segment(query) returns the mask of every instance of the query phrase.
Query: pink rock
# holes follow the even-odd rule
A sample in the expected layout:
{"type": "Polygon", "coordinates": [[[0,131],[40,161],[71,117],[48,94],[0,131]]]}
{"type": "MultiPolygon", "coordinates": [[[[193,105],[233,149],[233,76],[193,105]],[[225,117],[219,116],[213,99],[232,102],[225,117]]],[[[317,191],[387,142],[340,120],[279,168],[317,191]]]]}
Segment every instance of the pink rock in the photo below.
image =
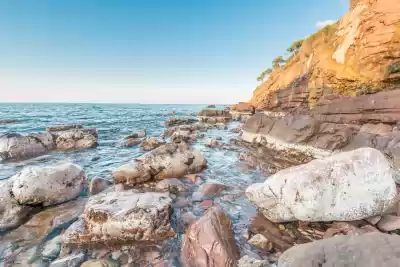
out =
{"type": "Polygon", "coordinates": [[[200,205],[203,209],[207,209],[212,206],[213,206],[213,201],[211,200],[205,200],[201,202],[200,205]]]}
{"type": "Polygon", "coordinates": [[[393,215],[384,215],[380,221],[378,222],[377,227],[382,231],[387,231],[385,232],[392,231],[398,229],[400,229],[400,217],[393,215]]]}
{"type": "Polygon", "coordinates": [[[197,183],[195,182],[199,179],[202,179],[201,175],[199,174],[190,174],[183,176],[188,179],[191,183],[197,183]]]}

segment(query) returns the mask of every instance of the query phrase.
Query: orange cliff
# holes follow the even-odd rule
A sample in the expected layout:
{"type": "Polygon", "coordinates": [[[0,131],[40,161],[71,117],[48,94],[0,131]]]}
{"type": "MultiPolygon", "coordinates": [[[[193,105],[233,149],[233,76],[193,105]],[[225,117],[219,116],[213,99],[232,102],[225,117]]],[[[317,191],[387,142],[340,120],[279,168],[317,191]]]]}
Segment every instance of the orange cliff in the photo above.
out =
{"type": "Polygon", "coordinates": [[[306,39],[298,52],[290,57],[284,66],[275,69],[267,80],[256,89],[249,103],[259,110],[288,111],[301,108],[306,110],[313,109],[320,98],[325,95],[330,94],[350,96],[356,96],[389,90],[400,89],[400,0],[350,0],[350,10],[337,23],[327,26],[306,39]]]}

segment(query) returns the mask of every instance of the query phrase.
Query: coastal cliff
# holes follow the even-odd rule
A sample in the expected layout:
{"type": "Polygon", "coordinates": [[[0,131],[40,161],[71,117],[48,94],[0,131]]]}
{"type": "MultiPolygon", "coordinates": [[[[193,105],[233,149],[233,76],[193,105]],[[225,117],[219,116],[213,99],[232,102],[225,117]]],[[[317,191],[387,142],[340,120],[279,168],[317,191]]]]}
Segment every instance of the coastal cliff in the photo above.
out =
{"type": "Polygon", "coordinates": [[[350,10],[336,23],[325,27],[307,38],[302,44],[299,50],[287,59],[285,64],[274,69],[267,80],[257,87],[250,102],[257,110],[288,111],[301,108],[307,110],[315,108],[321,97],[331,94],[349,96],[357,96],[398,89],[400,88],[400,2],[396,0],[351,0],[350,5],[350,10]]]}

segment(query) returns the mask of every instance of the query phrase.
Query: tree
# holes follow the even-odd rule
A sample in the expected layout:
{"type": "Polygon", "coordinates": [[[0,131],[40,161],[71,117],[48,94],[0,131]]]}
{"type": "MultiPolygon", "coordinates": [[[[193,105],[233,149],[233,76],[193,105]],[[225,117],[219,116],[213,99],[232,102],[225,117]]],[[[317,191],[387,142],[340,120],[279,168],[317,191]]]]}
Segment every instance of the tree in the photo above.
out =
{"type": "Polygon", "coordinates": [[[258,81],[262,83],[264,82],[265,77],[271,74],[273,70],[270,68],[267,69],[260,74],[257,78],[257,82],[258,81]]]}
{"type": "Polygon", "coordinates": [[[273,68],[277,68],[281,66],[281,64],[285,63],[285,61],[282,56],[280,56],[276,58],[272,61],[273,67],[273,68]]]}
{"type": "Polygon", "coordinates": [[[299,51],[304,41],[305,40],[297,40],[299,41],[295,41],[287,50],[288,52],[293,53],[293,52],[296,53],[299,51]]]}

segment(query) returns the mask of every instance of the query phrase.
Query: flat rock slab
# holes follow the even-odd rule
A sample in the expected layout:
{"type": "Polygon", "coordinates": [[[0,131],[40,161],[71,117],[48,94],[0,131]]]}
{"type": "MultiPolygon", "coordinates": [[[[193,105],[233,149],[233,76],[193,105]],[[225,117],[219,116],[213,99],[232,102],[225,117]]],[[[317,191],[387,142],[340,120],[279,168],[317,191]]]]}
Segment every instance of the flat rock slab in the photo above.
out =
{"type": "Polygon", "coordinates": [[[367,267],[374,267],[379,266],[392,267],[396,267],[400,266],[400,236],[396,235],[391,235],[379,233],[371,233],[362,235],[340,236],[317,241],[306,244],[298,245],[284,252],[279,259],[278,267],[367,267]]]}
{"type": "Polygon", "coordinates": [[[155,241],[164,240],[174,236],[175,234],[170,224],[171,205],[172,201],[168,193],[155,193],[151,192],[143,193],[137,193],[131,191],[113,192],[104,192],[90,198],[85,208],[82,218],[75,223],[66,231],[64,241],[69,244],[75,244],[82,245],[86,244],[119,243],[123,243],[131,241],[155,241]]]}

